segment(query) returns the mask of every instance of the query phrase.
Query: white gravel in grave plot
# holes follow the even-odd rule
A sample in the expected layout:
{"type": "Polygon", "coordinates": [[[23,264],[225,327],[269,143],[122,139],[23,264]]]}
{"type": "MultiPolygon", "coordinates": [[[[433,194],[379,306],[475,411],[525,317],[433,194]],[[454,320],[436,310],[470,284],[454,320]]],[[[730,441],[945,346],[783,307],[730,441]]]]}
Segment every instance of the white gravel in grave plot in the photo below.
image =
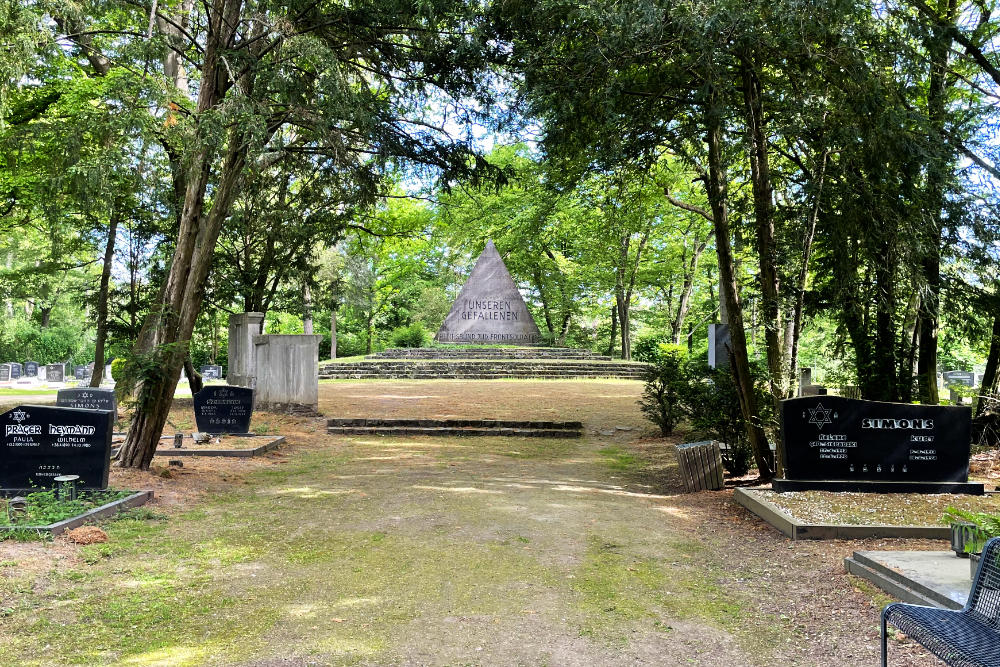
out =
{"type": "Polygon", "coordinates": [[[808,524],[926,526],[946,524],[945,509],[951,507],[970,511],[1000,514],[1000,495],[992,494],[977,496],[950,494],[937,494],[895,493],[889,494],[813,491],[779,493],[762,490],[749,490],[756,496],[775,505],[797,521],[808,524]]]}

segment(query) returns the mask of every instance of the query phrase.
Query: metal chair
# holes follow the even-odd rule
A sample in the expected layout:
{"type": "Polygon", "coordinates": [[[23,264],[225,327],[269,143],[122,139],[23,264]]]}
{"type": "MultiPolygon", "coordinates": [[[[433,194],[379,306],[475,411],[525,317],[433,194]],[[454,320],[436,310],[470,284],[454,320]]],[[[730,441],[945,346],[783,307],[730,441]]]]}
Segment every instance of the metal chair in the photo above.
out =
{"type": "Polygon", "coordinates": [[[962,610],[951,610],[901,603],[888,604],[883,610],[881,631],[882,666],[887,667],[887,623],[891,623],[948,664],[957,667],[1000,667],[1000,538],[993,538],[985,545],[966,605],[962,610]]]}

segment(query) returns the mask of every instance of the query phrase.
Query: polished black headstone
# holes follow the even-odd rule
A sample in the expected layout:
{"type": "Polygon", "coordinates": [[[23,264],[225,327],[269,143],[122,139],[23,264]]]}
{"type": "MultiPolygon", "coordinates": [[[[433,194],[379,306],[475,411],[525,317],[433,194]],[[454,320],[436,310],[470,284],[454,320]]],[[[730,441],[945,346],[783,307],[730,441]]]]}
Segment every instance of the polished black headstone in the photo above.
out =
{"type": "Polygon", "coordinates": [[[37,377],[38,373],[39,363],[34,361],[26,361],[24,364],[24,375],[27,377],[37,377]]]}
{"type": "Polygon", "coordinates": [[[65,366],[62,364],[50,364],[45,366],[46,372],[46,382],[63,382],[65,378],[65,366]]]}
{"type": "Polygon", "coordinates": [[[197,428],[200,432],[217,434],[224,433],[248,433],[253,410],[254,390],[249,388],[230,386],[206,386],[194,396],[194,406],[197,428]]]}
{"type": "Polygon", "coordinates": [[[117,414],[117,402],[114,390],[105,388],[77,388],[60,389],[57,393],[57,406],[94,410],[107,410],[117,414]]]}
{"type": "Polygon", "coordinates": [[[200,368],[200,373],[204,379],[221,379],[222,375],[222,367],[219,365],[205,365],[200,368]]]}
{"type": "Polygon", "coordinates": [[[0,382],[8,382],[12,379],[11,376],[11,366],[8,364],[0,364],[0,382]]]}
{"type": "Polygon", "coordinates": [[[76,366],[74,369],[74,377],[78,380],[84,380],[91,376],[87,366],[76,366]]]}
{"type": "Polygon", "coordinates": [[[53,478],[63,475],[79,475],[81,486],[88,488],[107,488],[111,451],[113,420],[111,412],[46,406],[22,405],[0,415],[0,427],[3,437],[0,447],[0,489],[27,489],[33,486],[52,486],[53,478]]]}
{"type": "Polygon", "coordinates": [[[919,405],[868,401],[834,396],[792,398],[782,402],[781,419],[786,459],[784,476],[789,480],[916,482],[967,482],[971,436],[971,412],[968,407],[919,405]]]}
{"type": "Polygon", "coordinates": [[[23,373],[23,366],[19,363],[13,362],[9,364],[11,368],[11,379],[15,380],[20,378],[23,373]]]}

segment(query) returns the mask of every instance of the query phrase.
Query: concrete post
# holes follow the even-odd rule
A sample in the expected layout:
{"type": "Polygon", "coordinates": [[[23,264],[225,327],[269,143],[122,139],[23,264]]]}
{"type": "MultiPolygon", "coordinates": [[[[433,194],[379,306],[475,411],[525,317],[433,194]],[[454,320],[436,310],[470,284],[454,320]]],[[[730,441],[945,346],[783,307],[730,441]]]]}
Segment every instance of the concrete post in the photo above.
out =
{"type": "Polygon", "coordinates": [[[231,385],[253,388],[256,374],[255,369],[255,355],[253,337],[260,335],[264,317],[264,313],[254,312],[247,313],[231,314],[229,318],[228,364],[226,376],[227,383],[231,385]]]}
{"type": "Polygon", "coordinates": [[[255,351],[256,385],[255,405],[259,409],[274,412],[308,415],[316,415],[318,411],[318,351],[322,335],[258,335],[253,338],[255,351]]]}

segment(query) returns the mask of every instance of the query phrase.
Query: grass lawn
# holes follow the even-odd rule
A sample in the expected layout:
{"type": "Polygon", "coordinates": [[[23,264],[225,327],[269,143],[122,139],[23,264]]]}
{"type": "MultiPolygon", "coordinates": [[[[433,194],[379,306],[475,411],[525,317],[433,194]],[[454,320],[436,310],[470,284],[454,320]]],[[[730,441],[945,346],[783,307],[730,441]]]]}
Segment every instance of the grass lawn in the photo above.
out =
{"type": "MultiPolygon", "coordinates": [[[[491,437],[471,438],[326,436],[323,421],[257,414],[253,425],[288,436],[287,446],[259,460],[196,459],[177,470],[158,457],[149,473],[113,470],[111,484],[121,488],[153,488],[158,496],[150,511],[103,524],[110,541],[82,547],[64,542],[0,543],[0,664],[35,665],[507,664],[666,665],[874,664],[878,644],[876,594],[860,589],[841,567],[842,557],[866,544],[791,543],[733,504],[730,492],[681,494],[670,442],[652,436],[635,407],[642,383],[625,381],[401,382],[322,384],[321,408],[327,416],[465,415],[585,421],[585,437],[578,440],[491,437]]],[[[192,421],[190,400],[174,406],[171,422],[192,421]]],[[[933,664],[916,655],[909,664],[933,664]]]]}

